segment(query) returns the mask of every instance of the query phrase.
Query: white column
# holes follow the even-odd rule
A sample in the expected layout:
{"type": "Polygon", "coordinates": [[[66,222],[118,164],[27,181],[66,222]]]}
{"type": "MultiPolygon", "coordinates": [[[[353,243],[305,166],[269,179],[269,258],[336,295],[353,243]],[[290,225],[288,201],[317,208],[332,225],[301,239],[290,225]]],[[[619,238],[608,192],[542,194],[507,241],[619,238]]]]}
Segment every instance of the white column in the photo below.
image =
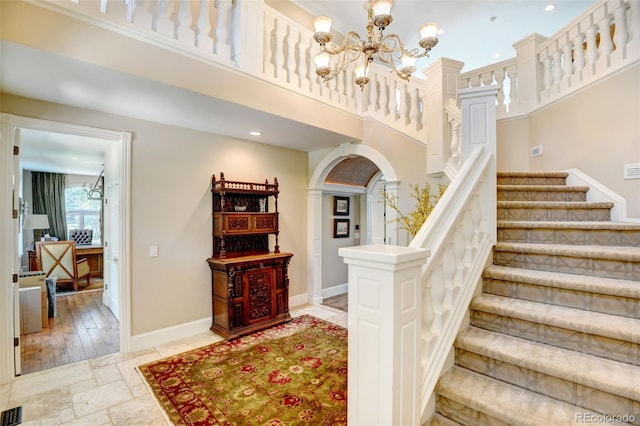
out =
{"type": "Polygon", "coordinates": [[[460,78],[460,72],[464,63],[444,58],[440,58],[423,71],[426,78],[426,100],[423,104],[423,116],[426,116],[427,127],[426,132],[426,170],[428,175],[438,175],[444,172],[449,155],[448,149],[450,140],[448,128],[448,123],[444,107],[450,99],[456,99],[460,78]]]}
{"type": "Polygon", "coordinates": [[[234,4],[233,23],[233,29],[234,59],[238,67],[244,71],[253,74],[261,74],[263,67],[264,39],[265,18],[264,13],[264,0],[239,1],[234,4]]]}
{"type": "Polygon", "coordinates": [[[321,294],[322,286],[322,197],[323,191],[320,189],[309,188],[307,191],[307,204],[308,218],[307,223],[311,225],[308,227],[307,246],[307,280],[308,284],[307,295],[308,302],[312,304],[318,304],[322,302],[322,296],[321,294]]]}
{"type": "Polygon", "coordinates": [[[369,245],[339,249],[339,254],[349,266],[348,361],[348,424],[373,426],[378,425],[420,425],[420,389],[421,383],[420,350],[421,322],[420,315],[422,299],[421,294],[421,268],[429,254],[429,250],[385,245],[369,245]]]}
{"type": "Polygon", "coordinates": [[[537,104],[538,100],[538,94],[541,89],[542,78],[539,75],[539,66],[540,60],[537,56],[536,52],[539,45],[545,41],[547,38],[538,34],[533,34],[513,44],[516,52],[518,80],[520,83],[517,87],[517,95],[513,90],[510,95],[512,99],[518,99],[514,106],[517,112],[528,112],[533,110],[537,104]]]}

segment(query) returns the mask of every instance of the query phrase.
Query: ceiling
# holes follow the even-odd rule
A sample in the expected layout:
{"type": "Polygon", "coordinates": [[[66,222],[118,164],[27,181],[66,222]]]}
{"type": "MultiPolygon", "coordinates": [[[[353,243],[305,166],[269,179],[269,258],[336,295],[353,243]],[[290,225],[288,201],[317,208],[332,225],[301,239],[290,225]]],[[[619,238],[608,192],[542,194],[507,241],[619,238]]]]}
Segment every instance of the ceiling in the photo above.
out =
{"type": "MultiPolygon", "coordinates": [[[[218,134],[306,151],[311,151],[350,142],[344,136],[282,118],[132,75],[40,51],[2,40],[0,47],[0,90],[6,93],[169,124],[218,134]],[[257,128],[267,129],[262,136],[254,138],[247,133],[257,128]]],[[[514,57],[515,53],[512,44],[535,32],[547,36],[552,35],[593,4],[594,0],[439,0],[396,0],[392,12],[394,20],[385,33],[398,32],[407,47],[417,46],[419,24],[428,21],[436,21],[444,31],[437,46],[432,50],[430,59],[420,59],[416,65],[419,70],[427,66],[432,60],[442,56],[464,62],[464,71],[514,57]],[[551,1],[557,6],[553,12],[544,12],[544,6],[551,1]]],[[[73,138],[29,130],[21,135],[23,167],[46,171],[66,172],[70,169],[79,174],[97,175],[101,172],[105,145],[99,141],[77,137],[73,138]]],[[[326,15],[334,18],[334,28],[341,32],[353,30],[361,34],[365,31],[366,15],[362,0],[293,0],[313,15],[326,15]]],[[[418,71],[414,78],[422,77],[418,71]]]]}

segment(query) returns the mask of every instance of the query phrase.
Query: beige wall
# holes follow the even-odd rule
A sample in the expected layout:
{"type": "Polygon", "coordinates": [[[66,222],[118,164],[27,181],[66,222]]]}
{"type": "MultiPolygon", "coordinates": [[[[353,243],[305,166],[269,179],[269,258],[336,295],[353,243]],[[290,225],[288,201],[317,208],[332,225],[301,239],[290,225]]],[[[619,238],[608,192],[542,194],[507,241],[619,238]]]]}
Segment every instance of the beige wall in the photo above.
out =
{"type": "Polygon", "coordinates": [[[510,170],[553,171],[576,168],[601,183],[627,200],[627,216],[640,219],[640,179],[630,180],[623,179],[623,164],[640,162],[640,64],[636,66],[605,80],[562,101],[520,120],[507,120],[498,122],[498,171],[510,170]],[[544,155],[529,159],[529,148],[542,144],[544,155]]]}
{"type": "Polygon", "coordinates": [[[114,130],[132,132],[131,174],[131,313],[133,335],[161,329],[202,319],[211,316],[210,291],[210,272],[205,260],[212,254],[210,181],[212,173],[224,172],[227,179],[256,181],[260,182],[277,177],[280,184],[279,208],[280,214],[280,250],[294,253],[289,274],[291,296],[306,293],[306,217],[307,157],[306,153],[113,115],[11,96],[2,95],[2,112],[23,116],[114,130]],[[148,256],[150,244],[159,246],[159,256],[154,258],[148,256]]]}

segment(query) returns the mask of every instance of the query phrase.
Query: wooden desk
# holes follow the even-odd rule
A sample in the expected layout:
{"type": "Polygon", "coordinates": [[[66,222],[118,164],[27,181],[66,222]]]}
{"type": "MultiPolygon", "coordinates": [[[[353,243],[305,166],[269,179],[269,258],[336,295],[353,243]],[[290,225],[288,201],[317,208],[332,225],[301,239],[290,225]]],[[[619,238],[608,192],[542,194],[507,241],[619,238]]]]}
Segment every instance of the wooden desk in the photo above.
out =
{"type": "Polygon", "coordinates": [[[78,259],[87,258],[90,269],[90,276],[103,278],[103,247],[99,246],[87,245],[88,246],[80,245],[76,245],[76,258],[78,259]]]}
{"type": "MultiPolygon", "coordinates": [[[[90,245],[85,246],[81,245],[76,245],[76,258],[78,259],[87,258],[90,269],[90,276],[103,278],[103,247],[90,245]]],[[[29,266],[29,271],[38,271],[37,259],[35,250],[28,250],[29,266]]]]}

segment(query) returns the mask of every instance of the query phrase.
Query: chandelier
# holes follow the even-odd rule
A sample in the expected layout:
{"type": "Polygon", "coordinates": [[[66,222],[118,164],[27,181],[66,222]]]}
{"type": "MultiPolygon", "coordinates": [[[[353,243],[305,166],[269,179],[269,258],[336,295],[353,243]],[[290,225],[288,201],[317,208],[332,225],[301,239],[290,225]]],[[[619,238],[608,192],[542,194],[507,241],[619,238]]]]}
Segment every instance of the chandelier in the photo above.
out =
{"type": "Polygon", "coordinates": [[[385,28],[392,22],[391,9],[394,0],[367,0],[364,6],[368,14],[366,40],[354,31],[348,32],[341,46],[331,43],[332,37],[330,33],[332,21],[329,17],[323,16],[314,18],[314,40],[320,44],[321,52],[315,57],[316,73],[325,81],[331,80],[341,72],[345,72],[349,65],[359,60],[362,61],[355,68],[355,81],[362,90],[369,80],[367,76],[369,64],[375,59],[389,65],[400,78],[407,80],[416,69],[415,65],[416,59],[427,56],[430,51],[438,42],[437,34],[438,28],[436,23],[430,22],[422,25],[419,29],[421,38],[419,44],[423,51],[416,48],[406,50],[399,36],[395,33],[383,35],[385,28]],[[332,56],[339,58],[332,68],[330,64],[332,56]]]}

